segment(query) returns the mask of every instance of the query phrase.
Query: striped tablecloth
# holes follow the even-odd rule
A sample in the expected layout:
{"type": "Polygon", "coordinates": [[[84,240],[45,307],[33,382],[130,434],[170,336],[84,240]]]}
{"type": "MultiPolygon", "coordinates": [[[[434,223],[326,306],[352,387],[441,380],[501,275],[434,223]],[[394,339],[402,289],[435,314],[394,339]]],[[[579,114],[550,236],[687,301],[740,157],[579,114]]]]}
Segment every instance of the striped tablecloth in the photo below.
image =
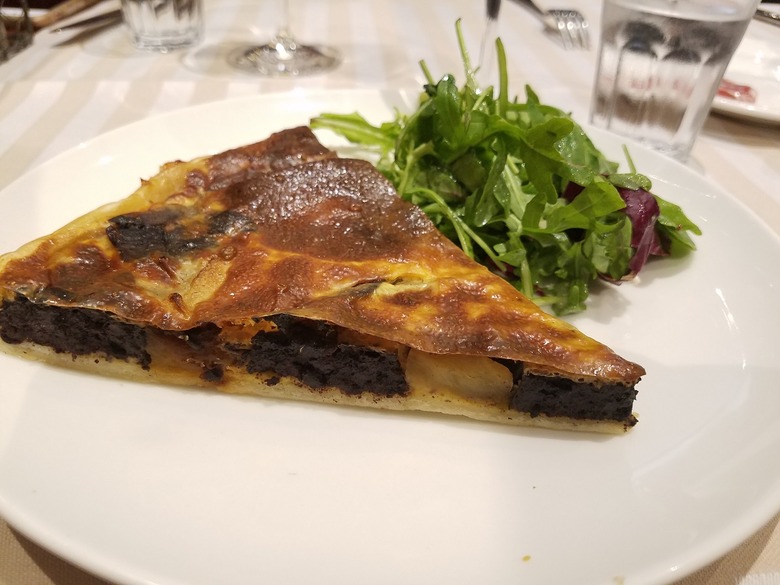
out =
{"type": "MultiPolygon", "coordinates": [[[[301,38],[338,46],[345,58],[339,69],[325,75],[298,79],[261,79],[229,69],[224,63],[225,53],[239,44],[269,37],[280,14],[277,2],[250,0],[205,0],[206,37],[201,45],[189,51],[164,54],[138,53],[130,47],[125,30],[120,26],[88,32],[38,33],[33,46],[0,67],[0,190],[37,165],[100,134],[147,117],[198,104],[274,92],[359,88],[418,89],[423,78],[417,61],[423,57],[433,73],[461,72],[453,22],[461,16],[469,46],[478,48],[484,23],[483,2],[476,0],[293,0],[293,29],[301,38]]],[[[776,231],[780,229],[780,125],[753,123],[712,115],[695,147],[690,165],[746,202],[776,231]]],[[[519,94],[528,82],[545,101],[567,108],[580,120],[586,121],[596,52],[566,51],[543,34],[538,23],[524,9],[505,1],[497,31],[507,47],[513,91],[519,94]]],[[[740,547],[680,582],[685,585],[780,584],[780,530],[777,516],[740,547]]],[[[104,583],[51,554],[0,521],[0,585],[88,585],[104,583]]],[[[593,0],[576,0],[592,24],[592,35],[598,35],[599,3],[593,0]]],[[[87,12],[93,15],[116,6],[107,0],[87,12]]]]}

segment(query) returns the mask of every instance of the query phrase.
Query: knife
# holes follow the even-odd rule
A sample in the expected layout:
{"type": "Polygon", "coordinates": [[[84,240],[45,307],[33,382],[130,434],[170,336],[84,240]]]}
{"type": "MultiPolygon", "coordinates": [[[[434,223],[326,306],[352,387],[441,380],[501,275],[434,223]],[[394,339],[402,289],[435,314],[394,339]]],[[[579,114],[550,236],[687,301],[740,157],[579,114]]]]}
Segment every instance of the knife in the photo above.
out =
{"type": "Polygon", "coordinates": [[[754,18],[763,22],[766,22],[771,24],[780,25],[780,13],[776,13],[771,11],[758,8],[755,13],[754,18]]]}
{"type": "Polygon", "coordinates": [[[33,27],[36,31],[54,24],[103,1],[104,0],[64,0],[48,11],[31,19],[33,27]]]}
{"type": "Polygon", "coordinates": [[[106,25],[118,23],[122,20],[122,14],[121,9],[116,9],[97,15],[70,23],[50,30],[51,33],[57,33],[76,28],[83,28],[100,25],[106,25]]]}

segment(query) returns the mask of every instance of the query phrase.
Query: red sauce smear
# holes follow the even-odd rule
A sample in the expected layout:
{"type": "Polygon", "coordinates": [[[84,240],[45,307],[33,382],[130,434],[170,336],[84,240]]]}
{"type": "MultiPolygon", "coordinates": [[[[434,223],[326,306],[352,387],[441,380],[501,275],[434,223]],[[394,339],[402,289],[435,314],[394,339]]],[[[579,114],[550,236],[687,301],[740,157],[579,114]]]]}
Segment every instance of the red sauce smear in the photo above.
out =
{"type": "Polygon", "coordinates": [[[746,85],[742,85],[723,79],[719,85],[718,94],[719,96],[745,103],[755,103],[757,96],[756,90],[746,85]]]}

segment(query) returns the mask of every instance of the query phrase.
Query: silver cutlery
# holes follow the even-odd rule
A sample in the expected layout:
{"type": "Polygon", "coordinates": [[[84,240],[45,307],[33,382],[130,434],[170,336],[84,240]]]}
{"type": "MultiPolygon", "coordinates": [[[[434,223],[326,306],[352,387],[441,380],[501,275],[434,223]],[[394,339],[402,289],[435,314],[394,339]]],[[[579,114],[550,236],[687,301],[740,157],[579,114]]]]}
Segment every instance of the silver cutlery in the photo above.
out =
{"type": "Polygon", "coordinates": [[[531,10],[542,22],[549,29],[558,33],[563,44],[566,49],[588,49],[590,45],[588,26],[587,21],[579,11],[571,9],[559,9],[543,10],[531,0],[513,0],[517,3],[531,10]]]}
{"type": "Polygon", "coordinates": [[[44,13],[32,18],[33,27],[36,31],[50,26],[74,15],[103,1],[104,0],[63,0],[44,13]]]}
{"type": "Polygon", "coordinates": [[[100,25],[106,26],[110,24],[120,23],[122,19],[122,14],[120,9],[116,9],[94,16],[69,23],[65,25],[50,29],[50,32],[55,33],[59,33],[68,30],[79,28],[85,28],[100,25]]]}
{"type": "Polygon", "coordinates": [[[496,25],[501,5],[501,0],[486,0],[486,25],[482,40],[477,70],[482,70],[486,65],[490,44],[495,36],[496,25]]]}
{"type": "Polygon", "coordinates": [[[771,24],[780,25],[780,13],[778,13],[763,9],[760,8],[756,10],[754,18],[761,21],[766,22],[771,24]]]}
{"type": "Polygon", "coordinates": [[[63,0],[46,11],[34,16],[30,14],[28,2],[23,1],[15,4],[20,9],[11,16],[7,15],[4,8],[4,0],[0,0],[0,18],[0,62],[3,62],[27,48],[32,42],[33,37],[38,31],[64,19],[68,18],[104,0],[63,0]]]}

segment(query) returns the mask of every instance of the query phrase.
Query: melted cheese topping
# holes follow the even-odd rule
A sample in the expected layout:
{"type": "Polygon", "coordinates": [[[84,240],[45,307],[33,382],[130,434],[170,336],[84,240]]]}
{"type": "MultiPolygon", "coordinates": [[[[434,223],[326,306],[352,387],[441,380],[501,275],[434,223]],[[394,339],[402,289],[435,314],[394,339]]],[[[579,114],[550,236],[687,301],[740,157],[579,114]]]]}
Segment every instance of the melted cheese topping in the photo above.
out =
{"type": "Polygon", "coordinates": [[[351,330],[430,354],[461,355],[518,360],[552,370],[569,377],[635,383],[645,371],[564,322],[545,313],[505,281],[469,259],[432,224],[420,209],[400,199],[390,184],[368,162],[334,158],[306,129],[296,129],[275,135],[258,144],[185,163],[169,163],[127,199],[94,211],[52,234],[0,259],[0,294],[8,299],[19,293],[35,302],[107,310],[123,320],[178,332],[212,322],[244,339],[247,332],[223,326],[282,312],[327,321],[351,330]]]}

